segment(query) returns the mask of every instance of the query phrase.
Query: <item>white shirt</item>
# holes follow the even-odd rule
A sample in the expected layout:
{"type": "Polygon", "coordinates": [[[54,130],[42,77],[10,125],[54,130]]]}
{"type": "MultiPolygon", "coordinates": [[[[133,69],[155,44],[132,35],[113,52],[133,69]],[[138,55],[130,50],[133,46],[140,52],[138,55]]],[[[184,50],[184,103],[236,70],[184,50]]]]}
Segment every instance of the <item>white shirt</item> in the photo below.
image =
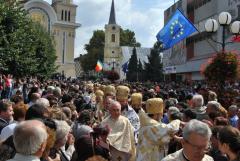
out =
{"type": "Polygon", "coordinates": [[[0,142],[4,142],[6,140],[11,136],[13,135],[14,130],[17,125],[17,123],[13,123],[3,128],[0,135],[0,142]]]}
{"type": "Polygon", "coordinates": [[[41,160],[37,157],[32,155],[24,155],[17,153],[16,154],[13,159],[7,160],[8,161],[39,161],[41,160]]]}

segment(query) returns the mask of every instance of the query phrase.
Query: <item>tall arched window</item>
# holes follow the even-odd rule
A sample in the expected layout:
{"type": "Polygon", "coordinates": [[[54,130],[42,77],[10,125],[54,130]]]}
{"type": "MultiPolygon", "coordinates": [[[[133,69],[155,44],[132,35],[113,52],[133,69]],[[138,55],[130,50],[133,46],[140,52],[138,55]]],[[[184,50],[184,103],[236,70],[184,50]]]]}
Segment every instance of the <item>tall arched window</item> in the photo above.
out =
{"type": "Polygon", "coordinates": [[[65,10],[65,21],[67,21],[67,14],[68,16],[67,10],[65,10]]]}
{"type": "Polygon", "coordinates": [[[61,20],[63,20],[64,16],[64,11],[62,10],[61,16],[61,20]]]}
{"type": "Polygon", "coordinates": [[[62,64],[65,64],[65,60],[66,46],[66,32],[63,32],[63,36],[62,45],[62,64]]]}
{"type": "Polygon", "coordinates": [[[69,10],[68,12],[68,19],[69,23],[71,19],[71,14],[69,10]]]}
{"type": "Polygon", "coordinates": [[[115,34],[112,34],[111,39],[112,42],[115,42],[115,34]]]}

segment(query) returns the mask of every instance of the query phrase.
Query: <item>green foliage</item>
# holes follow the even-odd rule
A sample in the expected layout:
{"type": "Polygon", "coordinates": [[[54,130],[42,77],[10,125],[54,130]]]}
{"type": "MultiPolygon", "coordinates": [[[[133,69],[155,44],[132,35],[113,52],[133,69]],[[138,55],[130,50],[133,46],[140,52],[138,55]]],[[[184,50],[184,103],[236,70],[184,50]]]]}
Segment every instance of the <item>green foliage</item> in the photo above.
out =
{"type": "Polygon", "coordinates": [[[163,49],[163,47],[161,42],[158,41],[154,43],[153,47],[154,49],[159,51],[160,53],[163,49]]]}
{"type": "Polygon", "coordinates": [[[82,67],[85,72],[93,70],[95,68],[97,61],[97,60],[101,60],[103,63],[104,53],[104,47],[105,35],[104,31],[100,30],[95,30],[97,31],[94,31],[93,35],[88,44],[85,45],[85,49],[87,52],[87,54],[83,55],[82,56],[80,59],[82,67]]]}
{"type": "MultiPolygon", "coordinates": [[[[89,71],[94,70],[95,66],[96,66],[97,60],[101,60],[103,63],[104,55],[104,50],[105,36],[105,32],[102,30],[97,30],[95,31],[94,31],[93,35],[88,44],[85,45],[85,48],[87,52],[87,54],[83,55],[82,56],[80,60],[84,71],[86,72],[89,71]]],[[[122,30],[121,28],[120,33],[120,46],[132,46],[136,45],[137,46],[141,46],[139,45],[141,44],[136,42],[135,33],[127,29],[128,30],[122,30]]]]}
{"type": "Polygon", "coordinates": [[[131,57],[129,61],[128,67],[128,71],[126,75],[127,80],[133,82],[133,81],[137,81],[138,67],[138,61],[137,56],[136,49],[134,46],[131,57]]]}
{"type": "Polygon", "coordinates": [[[141,81],[145,80],[144,75],[144,71],[142,63],[139,58],[138,65],[138,80],[141,81]]]}
{"type": "Polygon", "coordinates": [[[3,73],[7,73],[12,74],[17,77],[28,76],[34,76],[47,77],[51,75],[56,69],[54,64],[56,59],[56,55],[54,47],[53,40],[49,34],[43,27],[38,24],[34,23],[28,16],[26,11],[19,7],[15,1],[1,1],[0,6],[0,71],[3,73]]]}
{"type": "Polygon", "coordinates": [[[220,85],[222,84],[223,85],[225,81],[231,80],[235,80],[237,78],[237,74],[238,62],[237,55],[234,53],[218,53],[211,63],[208,65],[203,73],[208,82],[212,83],[216,83],[220,85]]]}
{"type": "Polygon", "coordinates": [[[121,28],[120,31],[120,46],[128,46],[135,47],[133,46],[140,47],[141,45],[140,43],[136,41],[135,34],[134,32],[128,29],[124,30],[121,28]]]}
{"type": "Polygon", "coordinates": [[[161,61],[160,53],[155,49],[151,49],[151,52],[149,56],[148,57],[148,63],[145,63],[145,79],[148,80],[152,81],[157,82],[163,81],[163,69],[162,69],[163,67],[161,61]]]}

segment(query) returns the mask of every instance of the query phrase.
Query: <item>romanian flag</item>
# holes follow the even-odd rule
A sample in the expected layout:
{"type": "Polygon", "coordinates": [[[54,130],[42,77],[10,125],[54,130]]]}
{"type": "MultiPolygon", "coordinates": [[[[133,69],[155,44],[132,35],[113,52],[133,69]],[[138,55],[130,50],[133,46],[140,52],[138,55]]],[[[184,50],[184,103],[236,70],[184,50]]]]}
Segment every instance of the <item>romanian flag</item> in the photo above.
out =
{"type": "Polygon", "coordinates": [[[102,65],[101,61],[98,60],[95,68],[96,72],[100,72],[103,68],[103,63],[102,65]]]}

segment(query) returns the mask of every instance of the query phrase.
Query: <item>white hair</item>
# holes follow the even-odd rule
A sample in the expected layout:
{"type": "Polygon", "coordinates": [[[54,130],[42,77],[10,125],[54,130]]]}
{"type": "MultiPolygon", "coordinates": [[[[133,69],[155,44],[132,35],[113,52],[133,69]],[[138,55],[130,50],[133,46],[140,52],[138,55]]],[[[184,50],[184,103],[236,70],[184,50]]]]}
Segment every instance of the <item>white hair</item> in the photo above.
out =
{"type": "Polygon", "coordinates": [[[48,86],[47,88],[47,92],[52,93],[55,88],[54,86],[48,86]]]}
{"type": "Polygon", "coordinates": [[[45,98],[40,98],[36,100],[36,104],[39,104],[45,107],[46,108],[48,108],[50,105],[49,100],[45,98]]]}
{"type": "Polygon", "coordinates": [[[68,134],[69,133],[71,128],[70,127],[67,123],[66,121],[61,121],[55,120],[56,126],[57,124],[56,136],[56,140],[60,140],[65,138],[68,134]]]}
{"type": "Polygon", "coordinates": [[[215,109],[213,110],[219,111],[220,109],[220,103],[219,103],[216,101],[209,101],[207,105],[209,105],[215,109]]]}
{"type": "Polygon", "coordinates": [[[188,141],[190,134],[194,133],[202,136],[203,137],[207,138],[209,141],[212,134],[211,130],[206,123],[204,123],[195,119],[194,119],[192,120],[188,123],[186,125],[183,129],[183,137],[186,141],[187,139],[188,141]]]}
{"type": "Polygon", "coordinates": [[[45,125],[44,124],[39,121],[33,120],[35,121],[25,121],[16,126],[14,130],[13,137],[13,141],[17,152],[24,155],[32,155],[36,153],[41,147],[42,143],[43,143],[47,140],[48,136],[46,129],[43,128],[45,125]],[[32,124],[32,122],[37,122],[39,126],[34,125],[36,124],[32,124]],[[42,124],[42,128],[41,126],[41,123],[42,124]]]}
{"type": "Polygon", "coordinates": [[[61,93],[61,88],[60,87],[56,87],[53,91],[53,95],[55,93],[60,96],[62,92],[61,93]]]}
{"type": "Polygon", "coordinates": [[[169,106],[168,112],[169,114],[178,113],[181,111],[176,107],[172,106],[170,108],[169,106]]]}
{"type": "Polygon", "coordinates": [[[113,105],[114,106],[120,107],[121,110],[121,105],[118,101],[114,100],[110,100],[110,109],[113,105]]]}
{"type": "Polygon", "coordinates": [[[238,108],[237,105],[232,105],[227,109],[231,111],[237,112],[238,108]]]}
{"type": "Polygon", "coordinates": [[[192,101],[196,108],[197,107],[202,107],[204,103],[204,100],[202,95],[196,94],[198,95],[194,95],[192,99],[192,101]]]}

